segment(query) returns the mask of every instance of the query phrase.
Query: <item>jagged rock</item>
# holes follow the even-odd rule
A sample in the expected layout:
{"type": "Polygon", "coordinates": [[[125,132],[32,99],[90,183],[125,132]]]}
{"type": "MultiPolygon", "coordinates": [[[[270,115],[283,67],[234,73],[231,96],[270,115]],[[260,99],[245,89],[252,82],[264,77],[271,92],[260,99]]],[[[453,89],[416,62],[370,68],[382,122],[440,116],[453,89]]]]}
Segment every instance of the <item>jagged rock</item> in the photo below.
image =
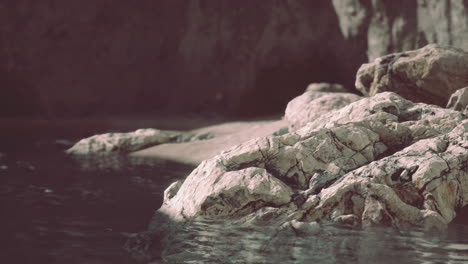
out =
{"type": "Polygon", "coordinates": [[[265,219],[280,225],[289,221],[309,222],[324,221],[353,225],[423,226],[427,228],[443,228],[454,218],[456,209],[468,205],[468,120],[464,120],[460,112],[420,103],[413,103],[393,93],[385,92],[353,103],[343,108],[324,115],[297,131],[283,135],[255,139],[244,143],[204,162],[188,176],[176,193],[171,186],[171,198],[166,198],[157,213],[175,220],[193,219],[199,217],[223,218],[227,217],[244,219],[250,223],[258,223],[265,219]]]}
{"type": "Polygon", "coordinates": [[[361,66],[357,74],[356,81],[356,88],[367,96],[372,96],[380,92],[387,91],[395,92],[408,99],[417,102],[422,102],[445,106],[451,94],[457,90],[468,85],[468,53],[456,48],[444,47],[435,44],[431,44],[417,50],[393,54],[378,58],[372,62],[361,66]]]}
{"type": "Polygon", "coordinates": [[[314,120],[322,115],[334,110],[339,109],[349,104],[362,98],[352,93],[346,93],[344,89],[341,85],[326,84],[320,83],[322,84],[312,84],[307,88],[306,92],[290,101],[287,106],[285,112],[285,118],[289,124],[289,131],[293,131],[298,129],[305,125],[305,124],[314,120]]]}
{"type": "Polygon", "coordinates": [[[126,153],[138,150],[155,145],[171,142],[178,141],[182,138],[189,141],[193,135],[187,136],[187,133],[158,130],[159,129],[139,129],[135,131],[127,133],[109,133],[97,135],[83,139],[78,142],[72,147],[65,152],[72,154],[110,153],[112,152],[116,153],[126,153]]]}
{"type": "Polygon", "coordinates": [[[454,110],[461,111],[464,115],[468,116],[468,87],[466,87],[458,90],[452,94],[446,107],[454,110]]]}

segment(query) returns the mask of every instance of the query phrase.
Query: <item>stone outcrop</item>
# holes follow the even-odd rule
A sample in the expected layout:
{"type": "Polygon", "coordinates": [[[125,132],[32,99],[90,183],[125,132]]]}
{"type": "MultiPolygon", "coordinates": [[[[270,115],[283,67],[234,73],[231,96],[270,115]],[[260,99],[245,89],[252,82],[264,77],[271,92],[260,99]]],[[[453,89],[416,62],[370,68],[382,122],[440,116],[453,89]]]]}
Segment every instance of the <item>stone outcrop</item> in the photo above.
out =
{"type": "Polygon", "coordinates": [[[133,132],[125,133],[109,133],[91,136],[91,137],[83,139],[79,141],[69,149],[66,152],[70,154],[88,154],[111,153],[127,153],[160,144],[172,142],[181,142],[206,138],[202,135],[194,135],[187,133],[161,130],[148,128],[150,129],[139,129],[133,132]]]}
{"type": "Polygon", "coordinates": [[[351,93],[347,93],[345,89],[340,85],[320,83],[321,84],[313,84],[309,85],[305,92],[288,103],[286,108],[284,117],[288,123],[289,127],[289,131],[297,130],[306,124],[329,112],[346,106],[355,101],[361,99],[361,97],[351,93]]]}
{"type": "Polygon", "coordinates": [[[410,100],[445,106],[451,94],[461,88],[468,86],[468,53],[462,50],[450,47],[444,47],[434,44],[430,44],[421,49],[393,54],[378,58],[367,64],[362,65],[357,73],[356,82],[356,88],[367,96],[372,96],[380,92],[387,91],[395,92],[410,100]]]}
{"type": "Polygon", "coordinates": [[[464,115],[468,116],[468,86],[464,88],[460,89],[455,92],[452,94],[446,107],[454,110],[461,111],[464,115]]]}
{"type": "Polygon", "coordinates": [[[155,213],[177,222],[201,217],[218,218],[236,218],[246,222],[266,222],[280,224],[289,222],[291,226],[300,226],[298,222],[330,222],[366,226],[378,225],[395,226],[418,226],[442,229],[454,218],[456,210],[468,204],[468,122],[460,112],[420,103],[414,103],[390,92],[384,92],[369,98],[364,98],[343,108],[323,115],[297,131],[283,135],[256,139],[246,142],[202,163],[183,181],[172,185],[166,192],[163,206],[155,213]]]}

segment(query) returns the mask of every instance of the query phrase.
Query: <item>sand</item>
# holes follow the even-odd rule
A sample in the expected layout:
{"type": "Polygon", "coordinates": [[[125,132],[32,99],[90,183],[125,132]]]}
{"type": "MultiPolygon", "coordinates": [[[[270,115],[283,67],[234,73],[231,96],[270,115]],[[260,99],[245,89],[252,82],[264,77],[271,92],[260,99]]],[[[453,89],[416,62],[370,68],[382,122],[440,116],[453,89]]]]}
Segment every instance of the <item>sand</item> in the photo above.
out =
{"type": "Polygon", "coordinates": [[[142,150],[131,153],[132,156],[161,158],[188,164],[197,165],[206,159],[210,158],[227,149],[254,138],[268,136],[283,127],[288,126],[284,120],[276,120],[272,121],[256,121],[230,122],[213,125],[193,130],[190,132],[197,133],[211,132],[215,137],[207,140],[196,141],[183,143],[174,143],[158,145],[142,150]]]}

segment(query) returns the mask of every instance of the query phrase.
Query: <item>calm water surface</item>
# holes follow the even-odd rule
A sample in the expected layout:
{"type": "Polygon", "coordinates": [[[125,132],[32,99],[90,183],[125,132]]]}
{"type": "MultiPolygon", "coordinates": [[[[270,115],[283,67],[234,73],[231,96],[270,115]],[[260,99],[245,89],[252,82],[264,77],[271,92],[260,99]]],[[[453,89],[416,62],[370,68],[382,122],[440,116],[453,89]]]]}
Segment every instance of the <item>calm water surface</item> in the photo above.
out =
{"type": "MultiPolygon", "coordinates": [[[[63,154],[64,147],[54,141],[34,143],[33,147],[0,149],[0,206],[1,218],[0,223],[1,263],[135,263],[122,248],[128,234],[145,230],[153,211],[161,205],[163,190],[173,181],[184,177],[191,171],[192,167],[171,162],[114,156],[73,159],[63,154]]],[[[340,227],[326,226],[317,234],[310,236],[293,236],[289,234],[277,233],[275,229],[264,226],[251,228],[237,227],[225,222],[199,222],[186,225],[184,231],[178,232],[168,251],[164,260],[158,260],[153,263],[468,263],[468,225],[466,216],[460,216],[445,235],[426,235],[418,231],[398,232],[388,229],[365,231],[340,227]]]]}

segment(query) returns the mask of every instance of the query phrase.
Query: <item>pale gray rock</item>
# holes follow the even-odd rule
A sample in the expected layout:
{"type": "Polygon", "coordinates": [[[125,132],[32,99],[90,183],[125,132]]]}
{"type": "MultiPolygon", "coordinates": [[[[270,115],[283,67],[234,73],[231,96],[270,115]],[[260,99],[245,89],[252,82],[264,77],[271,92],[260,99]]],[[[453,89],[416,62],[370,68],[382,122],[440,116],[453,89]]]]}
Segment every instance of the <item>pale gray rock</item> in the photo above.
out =
{"type": "Polygon", "coordinates": [[[306,93],[308,91],[318,92],[337,93],[347,93],[349,92],[344,86],[340,84],[328,83],[310,83],[306,89],[306,93]]]}
{"type": "Polygon", "coordinates": [[[306,223],[316,221],[365,226],[379,225],[396,226],[418,226],[442,229],[455,217],[455,211],[468,203],[468,122],[460,112],[406,100],[394,93],[386,92],[353,103],[343,108],[324,115],[297,131],[283,135],[251,140],[224,152],[213,158],[205,161],[189,175],[177,191],[170,186],[171,195],[166,197],[162,207],[156,212],[178,222],[199,217],[244,219],[244,223],[276,222],[277,226],[286,223],[297,231],[306,223]]]}
{"type": "Polygon", "coordinates": [[[133,132],[125,133],[109,133],[97,135],[87,138],[81,140],[65,152],[72,154],[81,154],[104,153],[126,153],[138,150],[155,145],[176,141],[183,136],[189,140],[190,140],[191,136],[187,137],[185,133],[159,130],[150,128],[148,129],[139,129],[133,132]]]}
{"type": "Polygon", "coordinates": [[[454,110],[461,111],[464,115],[468,116],[468,86],[464,88],[460,89],[455,92],[452,94],[446,107],[454,110]]]}
{"type": "Polygon", "coordinates": [[[343,87],[339,85],[325,84],[310,84],[305,93],[295,98],[289,102],[286,108],[284,118],[288,121],[289,127],[289,131],[293,131],[316,119],[322,115],[334,110],[339,109],[350,104],[351,103],[361,99],[361,97],[351,93],[346,93],[343,87]]]}
{"type": "Polygon", "coordinates": [[[397,93],[409,100],[445,106],[452,93],[461,88],[468,86],[468,53],[460,49],[449,47],[444,47],[434,44],[430,44],[421,49],[393,54],[378,58],[367,64],[363,64],[358,71],[356,79],[356,88],[366,96],[372,96],[380,92],[389,91],[397,93]]]}

